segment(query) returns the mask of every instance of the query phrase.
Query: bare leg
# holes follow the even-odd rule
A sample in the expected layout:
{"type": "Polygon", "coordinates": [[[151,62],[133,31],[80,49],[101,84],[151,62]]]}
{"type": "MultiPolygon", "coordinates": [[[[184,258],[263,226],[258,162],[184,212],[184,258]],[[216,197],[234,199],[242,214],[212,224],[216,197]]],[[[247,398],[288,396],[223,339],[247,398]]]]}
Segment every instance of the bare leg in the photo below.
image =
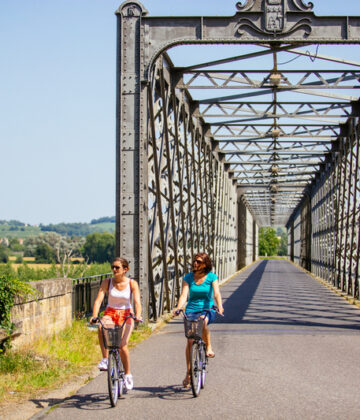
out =
{"type": "Polygon", "coordinates": [[[129,339],[134,327],[134,323],[133,320],[131,324],[125,324],[124,329],[123,338],[122,336],[121,346],[119,350],[122,363],[123,363],[125,374],[129,374],[131,373],[130,366],[130,356],[128,348],[128,343],[129,339]]]}
{"type": "Polygon", "coordinates": [[[208,327],[208,319],[206,318],[204,322],[203,329],[202,338],[206,345],[206,353],[209,357],[209,355],[214,355],[213,348],[212,350],[211,342],[210,331],[208,327]]]}
{"type": "Polygon", "coordinates": [[[186,356],[186,368],[187,368],[186,373],[185,380],[184,378],[183,384],[185,387],[189,386],[190,382],[190,353],[193,341],[192,339],[188,339],[187,341],[186,348],[186,352],[185,350],[186,356]]]}
{"type": "Polygon", "coordinates": [[[104,358],[108,358],[108,350],[105,348],[102,335],[101,329],[101,325],[100,324],[98,331],[99,344],[101,349],[103,359],[104,358]]]}
{"type": "MultiPolygon", "coordinates": [[[[102,356],[104,358],[108,358],[108,351],[105,347],[101,330],[102,327],[100,323],[98,331],[99,344],[101,348],[102,356]]],[[[105,327],[106,328],[111,328],[115,325],[114,324],[111,318],[107,316],[104,316],[101,320],[105,327]]]]}

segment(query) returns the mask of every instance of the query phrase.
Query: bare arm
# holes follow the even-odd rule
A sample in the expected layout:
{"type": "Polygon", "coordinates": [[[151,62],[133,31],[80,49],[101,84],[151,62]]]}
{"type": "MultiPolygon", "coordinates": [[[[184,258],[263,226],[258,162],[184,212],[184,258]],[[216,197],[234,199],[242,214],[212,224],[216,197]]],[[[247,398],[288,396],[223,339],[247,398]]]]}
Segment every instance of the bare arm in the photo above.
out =
{"type": "Polygon", "coordinates": [[[94,318],[98,317],[100,307],[107,291],[108,291],[110,279],[105,279],[101,284],[99,291],[94,303],[93,309],[93,313],[92,318],[94,318]]]}
{"type": "Polygon", "coordinates": [[[187,301],[188,296],[189,292],[189,285],[184,280],[183,285],[182,292],[179,298],[178,303],[176,307],[173,311],[174,313],[183,307],[187,301]]]}
{"type": "Polygon", "coordinates": [[[222,299],[219,286],[219,282],[220,281],[216,280],[212,283],[214,298],[218,307],[219,313],[222,314],[224,313],[224,309],[222,303],[222,299]]]}
{"type": "Polygon", "coordinates": [[[140,292],[139,287],[137,281],[131,279],[132,291],[134,299],[135,313],[135,317],[140,320],[142,319],[142,310],[141,303],[140,292]]]}

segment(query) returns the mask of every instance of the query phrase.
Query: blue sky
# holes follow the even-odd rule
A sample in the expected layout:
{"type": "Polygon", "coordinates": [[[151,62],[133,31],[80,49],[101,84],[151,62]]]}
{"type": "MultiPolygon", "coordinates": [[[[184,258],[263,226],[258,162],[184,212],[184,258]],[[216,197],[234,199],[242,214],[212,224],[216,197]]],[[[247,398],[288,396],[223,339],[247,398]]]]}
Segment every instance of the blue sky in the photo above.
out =
{"type": "MultiPolygon", "coordinates": [[[[115,215],[115,82],[116,18],[114,13],[122,1],[104,0],[0,0],[0,50],[1,54],[0,79],[0,180],[0,219],[16,219],[31,224],[69,222],[89,222],[92,218],[115,215]]],[[[210,15],[230,16],[235,14],[235,0],[184,0],[180,1],[160,0],[142,1],[150,15],[210,15]]],[[[315,15],[360,15],[360,4],[358,0],[313,0],[315,15]]]]}

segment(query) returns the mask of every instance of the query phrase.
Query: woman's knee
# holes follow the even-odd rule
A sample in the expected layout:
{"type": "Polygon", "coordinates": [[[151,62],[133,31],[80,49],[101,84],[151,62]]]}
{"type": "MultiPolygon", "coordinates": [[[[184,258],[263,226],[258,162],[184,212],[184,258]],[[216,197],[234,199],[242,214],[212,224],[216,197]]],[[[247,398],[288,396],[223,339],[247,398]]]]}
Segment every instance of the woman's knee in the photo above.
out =
{"type": "Polygon", "coordinates": [[[127,353],[128,351],[128,347],[127,343],[123,345],[121,345],[119,349],[120,353],[127,353]]]}

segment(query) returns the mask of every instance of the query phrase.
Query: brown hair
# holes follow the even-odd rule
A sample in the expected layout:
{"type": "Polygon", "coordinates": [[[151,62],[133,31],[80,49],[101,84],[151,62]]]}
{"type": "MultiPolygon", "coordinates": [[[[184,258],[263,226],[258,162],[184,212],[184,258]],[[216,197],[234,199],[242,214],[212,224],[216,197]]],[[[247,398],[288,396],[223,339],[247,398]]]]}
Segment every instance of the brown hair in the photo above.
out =
{"type": "Polygon", "coordinates": [[[199,252],[201,253],[197,253],[194,257],[194,262],[197,257],[201,258],[205,265],[204,271],[207,273],[209,273],[212,269],[212,262],[208,254],[203,252],[199,252]]]}
{"type": "Polygon", "coordinates": [[[117,257],[113,259],[112,265],[114,262],[118,262],[123,266],[121,267],[125,268],[129,269],[129,263],[126,259],[118,257],[117,257]]]}

